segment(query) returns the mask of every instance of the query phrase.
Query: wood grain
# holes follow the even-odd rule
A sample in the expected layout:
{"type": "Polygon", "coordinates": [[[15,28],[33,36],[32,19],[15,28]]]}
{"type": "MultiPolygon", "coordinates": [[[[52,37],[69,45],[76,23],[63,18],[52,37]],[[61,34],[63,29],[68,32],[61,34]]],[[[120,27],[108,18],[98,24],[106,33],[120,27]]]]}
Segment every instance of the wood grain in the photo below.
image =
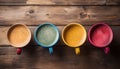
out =
{"type": "Polygon", "coordinates": [[[0,5],[105,5],[106,4],[106,0],[0,0],[0,5]]]}
{"type": "Polygon", "coordinates": [[[106,5],[120,5],[120,0],[107,0],[106,5]]]}
{"type": "Polygon", "coordinates": [[[75,55],[74,50],[75,49],[66,46],[58,45],[54,47],[54,53],[50,56],[48,51],[49,50],[38,46],[27,45],[29,46],[23,48],[23,51],[21,55],[17,55],[16,52],[16,48],[10,47],[0,47],[0,68],[5,68],[5,69],[9,67],[9,69],[17,68],[18,69],[36,69],[60,69],[64,67],[64,68],[69,69],[80,69],[78,68],[85,69],[103,69],[118,69],[120,68],[119,64],[120,60],[120,44],[115,44],[111,46],[111,50],[109,54],[107,55],[104,53],[102,49],[99,49],[94,47],[88,43],[85,43],[81,48],[81,54],[79,55],[75,55]]]}
{"type": "Polygon", "coordinates": [[[120,27],[120,0],[0,0],[0,69],[120,69],[120,36],[120,31],[119,33],[120,27]],[[49,54],[48,49],[44,48],[41,47],[36,44],[34,40],[33,35],[35,28],[40,24],[45,22],[51,22],[56,25],[60,31],[60,35],[63,28],[66,25],[70,23],[76,22],[81,24],[85,27],[87,31],[91,26],[92,25],[98,22],[106,22],[112,29],[114,35],[112,43],[108,46],[110,46],[110,52],[107,56],[104,52],[103,49],[101,49],[97,48],[90,44],[88,40],[80,47],[81,51],[80,55],[75,55],[74,48],[71,48],[65,45],[60,36],[60,41],[53,47],[54,53],[51,55],[49,54]],[[23,51],[21,55],[17,55],[16,52],[16,48],[12,47],[8,42],[6,36],[8,28],[15,23],[22,23],[27,25],[30,29],[32,33],[32,37],[31,41],[28,45],[23,48],[22,47],[23,51]]]}
{"type": "Polygon", "coordinates": [[[84,25],[91,25],[97,22],[101,22],[103,21],[110,25],[120,25],[119,20],[120,20],[120,16],[119,12],[120,12],[119,6],[101,6],[103,7],[99,6],[84,6],[86,7],[80,6],[0,6],[0,25],[9,25],[19,22],[23,23],[21,22],[23,22],[28,25],[38,25],[44,22],[51,22],[56,25],[64,25],[68,24],[72,22],[76,22],[80,23],[84,25]]]}
{"type": "MultiPolygon", "coordinates": [[[[8,31],[9,27],[4,27],[6,26],[2,27],[4,26],[0,27],[0,31],[1,29],[0,34],[1,32],[0,37],[0,46],[6,46],[10,44],[8,43],[6,33],[7,35],[7,29],[8,31]]],[[[120,36],[120,31],[119,33],[120,27],[118,26],[111,26],[111,28],[113,29],[114,37],[115,41],[116,39],[116,44],[117,42],[119,46],[120,45],[119,40],[120,42],[119,34],[120,36]]],[[[30,43],[30,45],[37,45],[34,40],[33,35],[34,31],[36,27],[37,26],[32,26],[28,27],[30,28],[32,35],[32,39],[30,43]]],[[[61,32],[64,27],[65,26],[57,26],[60,32],[60,34],[61,36],[61,32]]],[[[65,45],[62,40],[60,36],[60,40],[58,44],[59,45],[65,45]]],[[[90,26],[85,26],[86,30],[88,30],[90,26]]]]}
{"type": "Polygon", "coordinates": [[[0,5],[120,5],[120,0],[0,0],[0,5]]]}

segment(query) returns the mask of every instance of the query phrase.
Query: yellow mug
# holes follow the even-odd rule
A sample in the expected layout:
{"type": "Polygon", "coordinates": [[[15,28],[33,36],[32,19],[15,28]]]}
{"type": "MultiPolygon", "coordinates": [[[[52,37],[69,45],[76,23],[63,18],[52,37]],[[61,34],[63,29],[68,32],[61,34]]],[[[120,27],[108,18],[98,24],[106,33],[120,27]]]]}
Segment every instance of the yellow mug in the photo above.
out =
{"type": "Polygon", "coordinates": [[[85,28],[80,24],[78,23],[71,23],[67,25],[67,27],[66,25],[62,31],[62,39],[63,41],[67,46],[75,48],[75,53],[78,54],[80,53],[80,49],[79,46],[82,46],[84,43],[86,39],[87,35],[85,28]]]}

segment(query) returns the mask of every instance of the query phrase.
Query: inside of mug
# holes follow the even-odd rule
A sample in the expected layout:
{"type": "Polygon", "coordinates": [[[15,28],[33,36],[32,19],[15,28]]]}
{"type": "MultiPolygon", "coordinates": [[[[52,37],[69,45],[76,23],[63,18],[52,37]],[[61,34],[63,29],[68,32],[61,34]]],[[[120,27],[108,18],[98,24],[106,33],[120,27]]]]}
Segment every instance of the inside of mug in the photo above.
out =
{"type": "Polygon", "coordinates": [[[15,25],[14,25],[9,29],[7,34],[8,40],[12,46],[17,47],[23,47],[28,44],[29,40],[30,42],[31,35],[30,30],[25,26],[21,24],[17,24],[15,25]]]}
{"type": "Polygon", "coordinates": [[[111,28],[107,25],[105,24],[99,24],[93,27],[92,28],[90,32],[90,40],[92,44],[98,47],[105,47],[106,46],[112,41],[113,35],[111,28]]]}
{"type": "Polygon", "coordinates": [[[80,46],[85,42],[86,38],[86,32],[84,28],[85,27],[80,26],[82,25],[76,24],[73,24],[69,25],[64,28],[63,35],[63,39],[65,43],[66,44],[71,47],[76,47],[80,46]]]}
{"type": "Polygon", "coordinates": [[[59,35],[58,29],[53,25],[51,24],[42,24],[44,25],[40,25],[36,32],[36,37],[38,42],[36,42],[40,45],[44,47],[48,47],[52,46],[58,41],[59,35]]]}

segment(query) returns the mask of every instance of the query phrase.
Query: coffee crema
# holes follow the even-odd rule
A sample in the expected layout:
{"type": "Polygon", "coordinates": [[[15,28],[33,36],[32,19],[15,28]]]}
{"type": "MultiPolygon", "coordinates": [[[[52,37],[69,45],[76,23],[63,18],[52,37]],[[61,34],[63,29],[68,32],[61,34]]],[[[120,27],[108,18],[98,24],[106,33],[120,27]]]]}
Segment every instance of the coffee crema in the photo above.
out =
{"type": "Polygon", "coordinates": [[[23,25],[17,25],[13,26],[9,31],[8,34],[8,39],[11,44],[16,47],[17,47],[24,45],[27,41],[28,43],[27,39],[28,40],[30,36],[30,34],[27,28],[23,25]]]}

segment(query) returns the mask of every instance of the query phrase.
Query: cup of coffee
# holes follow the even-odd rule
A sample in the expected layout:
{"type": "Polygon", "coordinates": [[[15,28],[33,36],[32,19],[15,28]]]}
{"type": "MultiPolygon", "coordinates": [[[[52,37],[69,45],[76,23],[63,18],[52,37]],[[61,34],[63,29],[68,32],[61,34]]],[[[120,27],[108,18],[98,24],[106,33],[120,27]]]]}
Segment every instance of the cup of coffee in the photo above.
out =
{"type": "Polygon", "coordinates": [[[105,53],[107,54],[110,50],[110,48],[108,46],[111,42],[113,38],[113,34],[112,30],[107,24],[103,23],[96,23],[98,24],[94,24],[89,30],[88,35],[89,42],[94,46],[99,48],[103,48],[105,53]]]}
{"type": "Polygon", "coordinates": [[[27,26],[23,24],[15,24],[11,26],[8,30],[7,34],[7,38],[11,46],[18,48],[17,50],[17,54],[21,54],[22,50],[20,49],[25,46],[30,42],[31,38],[31,33],[27,26]]]}
{"type": "Polygon", "coordinates": [[[39,46],[41,46],[45,48],[49,48],[49,53],[52,54],[53,52],[53,48],[51,47],[56,46],[54,45],[58,42],[59,38],[59,32],[57,27],[51,23],[47,23],[49,22],[42,24],[37,27],[34,33],[34,38],[36,42],[39,46]]]}
{"type": "Polygon", "coordinates": [[[83,45],[86,39],[86,35],[87,36],[85,28],[80,24],[78,23],[71,23],[67,25],[67,27],[66,25],[62,31],[62,39],[63,41],[67,46],[75,48],[75,53],[78,54],[80,53],[80,48],[79,47],[83,45]]]}

